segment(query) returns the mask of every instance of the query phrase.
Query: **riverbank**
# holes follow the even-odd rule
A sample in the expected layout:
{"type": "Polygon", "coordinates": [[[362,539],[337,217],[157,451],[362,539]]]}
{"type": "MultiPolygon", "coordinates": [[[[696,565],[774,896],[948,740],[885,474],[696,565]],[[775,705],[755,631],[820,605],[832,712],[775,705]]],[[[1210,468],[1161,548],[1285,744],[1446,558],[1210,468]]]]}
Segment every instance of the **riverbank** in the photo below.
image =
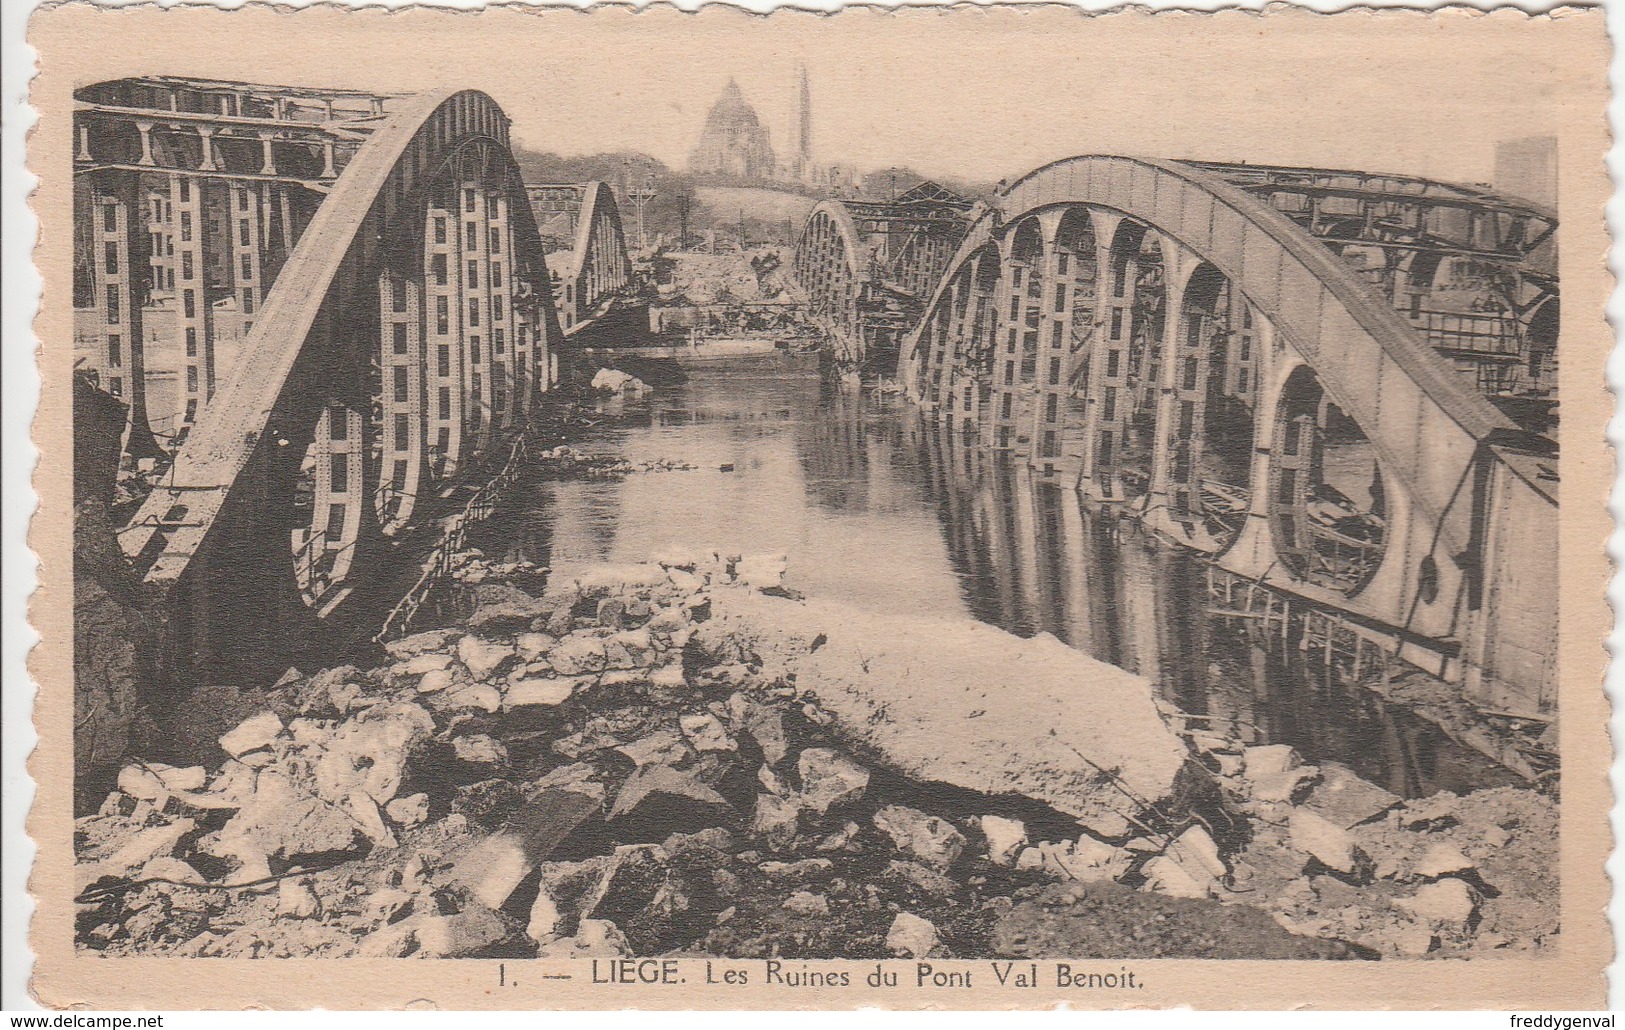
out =
{"type": "Polygon", "coordinates": [[[591,564],[569,574],[466,552],[453,575],[467,616],[389,644],[386,664],[287,674],[268,690],[218,690],[193,712],[188,764],[129,763],[98,813],[78,821],[78,946],[111,955],[555,957],[687,953],[742,957],[1029,956],[1071,957],[1402,958],[1538,952],[1556,941],[1556,802],[1544,793],[1509,787],[1406,801],[1332,763],[1308,766],[1286,745],[1250,746],[1193,728],[1154,705],[1147,682],[1093,662],[1055,678],[1037,661],[1090,662],[1056,643],[978,626],[975,656],[900,634],[873,615],[800,600],[782,556],[667,554],[642,564],[591,564]],[[1069,721],[1057,686],[1110,700],[1128,734],[1083,732],[1105,715],[1069,721]],[[970,699],[972,660],[1014,669],[970,699]],[[1018,717],[1049,697],[1060,714],[1018,717]]]}

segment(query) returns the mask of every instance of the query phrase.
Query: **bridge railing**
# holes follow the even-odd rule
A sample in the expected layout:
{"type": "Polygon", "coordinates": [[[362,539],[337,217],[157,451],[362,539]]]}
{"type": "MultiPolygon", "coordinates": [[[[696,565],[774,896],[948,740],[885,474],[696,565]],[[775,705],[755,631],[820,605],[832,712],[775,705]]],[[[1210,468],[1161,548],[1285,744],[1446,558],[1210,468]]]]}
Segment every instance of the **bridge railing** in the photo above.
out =
{"type": "Polygon", "coordinates": [[[1520,340],[1516,318],[1494,314],[1478,314],[1425,310],[1412,317],[1413,323],[1426,334],[1428,342],[1433,347],[1460,353],[1495,356],[1517,356],[1520,352],[1520,340]]]}
{"type": "Polygon", "coordinates": [[[522,434],[515,442],[501,471],[473,494],[460,512],[448,519],[442,536],[426,560],[419,578],[389,613],[373,640],[383,643],[407,633],[417,615],[432,594],[455,568],[457,555],[465,549],[468,528],[489,518],[506,492],[524,472],[528,456],[529,438],[522,434]]]}

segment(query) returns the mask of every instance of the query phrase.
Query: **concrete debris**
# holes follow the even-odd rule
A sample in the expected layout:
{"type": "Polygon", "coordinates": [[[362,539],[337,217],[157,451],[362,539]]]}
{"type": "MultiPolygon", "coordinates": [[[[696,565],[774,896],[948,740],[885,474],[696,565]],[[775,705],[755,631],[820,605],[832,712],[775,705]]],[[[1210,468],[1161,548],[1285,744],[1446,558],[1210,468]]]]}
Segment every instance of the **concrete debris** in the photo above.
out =
{"type": "Polygon", "coordinates": [[[552,790],[544,793],[498,833],[469,845],[452,863],[448,880],[464,887],[474,899],[490,909],[500,908],[517,887],[552,850],[591,816],[601,814],[601,803],[589,796],[565,791],[552,790]]]}
{"type": "Polygon", "coordinates": [[[1410,897],[1397,899],[1396,906],[1431,925],[1459,930],[1465,929],[1477,911],[1477,899],[1469,885],[1459,879],[1447,878],[1423,886],[1410,897]]]}
{"type": "Polygon", "coordinates": [[[799,827],[800,808],[796,803],[772,794],[759,794],[757,800],[751,824],[751,832],[761,837],[774,849],[786,848],[794,839],[799,827]]]}
{"type": "Polygon", "coordinates": [[[908,912],[897,913],[887,933],[886,940],[887,949],[894,954],[918,959],[930,956],[939,946],[938,932],[934,924],[928,920],[908,912]]]}
{"type": "Polygon", "coordinates": [[[1317,859],[1328,868],[1350,874],[1355,873],[1357,866],[1357,850],[1354,840],[1347,831],[1307,808],[1295,808],[1289,816],[1290,843],[1292,847],[1317,859]]]}
{"type": "Polygon", "coordinates": [[[642,394],[650,389],[642,380],[622,370],[603,368],[595,373],[590,383],[590,389],[596,392],[611,394],[642,394]]]}
{"type": "Polygon", "coordinates": [[[1127,815],[1128,797],[1164,798],[1188,753],[1156,711],[1149,681],[1088,657],[1045,633],[1026,640],[973,620],[879,614],[820,600],[800,602],[749,591],[712,591],[713,617],[697,628],[695,640],[705,653],[721,655],[744,648],[795,679],[797,689],[814,694],[840,731],[911,777],[991,794],[1019,792],[1079,819],[1100,811],[1127,815]],[[1080,683],[1090,688],[1062,690],[1057,685],[1080,683]]]}
{"type": "Polygon", "coordinates": [[[398,675],[404,676],[423,675],[427,673],[447,670],[455,659],[448,653],[430,652],[416,654],[404,662],[391,669],[398,675]]]}
{"type": "Polygon", "coordinates": [[[1431,845],[1413,867],[1415,875],[1423,878],[1434,879],[1454,874],[1468,873],[1474,870],[1475,864],[1456,845],[1441,842],[1431,845]]]}
{"type": "Polygon", "coordinates": [[[1304,807],[1337,826],[1345,828],[1379,817],[1402,802],[1400,797],[1358,776],[1344,765],[1332,762],[1322,762],[1319,766],[1320,781],[1304,803],[1304,807]]]}
{"type": "Polygon", "coordinates": [[[246,720],[219,739],[220,746],[229,756],[238,757],[248,752],[268,747],[280,736],[284,726],[281,720],[274,712],[263,712],[246,720]]]}
{"type": "Polygon", "coordinates": [[[874,825],[890,837],[899,850],[939,869],[947,869],[957,861],[964,849],[966,842],[964,836],[947,821],[919,810],[899,805],[892,805],[881,809],[874,816],[874,825]]]}
{"type": "Polygon", "coordinates": [[[821,815],[831,810],[854,802],[863,797],[869,782],[869,773],[867,769],[829,748],[807,748],[800,753],[797,765],[801,783],[800,798],[806,806],[821,815]]]}
{"type": "Polygon", "coordinates": [[[279,882],[277,901],[277,915],[294,919],[309,919],[320,918],[323,904],[312,888],[308,878],[286,878],[279,882]]]}
{"type": "Polygon", "coordinates": [[[532,707],[556,707],[569,699],[577,686],[577,680],[535,677],[528,677],[510,683],[501,694],[501,706],[505,709],[532,707]]]}
{"type": "Polygon", "coordinates": [[[499,915],[491,910],[477,907],[450,916],[425,916],[413,927],[419,954],[425,957],[454,957],[471,956],[509,936],[509,927],[499,915]]]}
{"type": "Polygon", "coordinates": [[[1282,744],[1275,744],[1248,747],[1243,750],[1244,773],[1249,782],[1256,782],[1262,779],[1279,775],[1298,768],[1303,765],[1301,758],[1291,746],[1282,744]]]}
{"type": "Polygon", "coordinates": [[[458,658],[474,677],[483,678],[489,675],[501,664],[514,654],[514,648],[510,645],[487,640],[472,634],[462,636],[458,643],[458,658]]]}
{"type": "Polygon", "coordinates": [[[693,774],[682,772],[665,765],[645,765],[630,776],[616,798],[610,814],[611,820],[629,815],[644,805],[656,800],[675,802],[685,810],[685,817],[703,825],[716,825],[716,821],[728,819],[733,811],[727,800],[693,774]]]}
{"type": "Polygon", "coordinates": [[[481,765],[496,769],[506,765],[508,756],[506,749],[499,741],[487,734],[473,734],[471,735],[455,737],[452,742],[454,754],[459,761],[471,764],[481,765]]]}
{"type": "Polygon", "coordinates": [[[678,720],[683,734],[697,751],[733,751],[737,749],[736,743],[723,727],[720,721],[711,713],[702,713],[682,716],[678,720]]]}
{"type": "Polygon", "coordinates": [[[1008,866],[1014,864],[1018,850],[1027,840],[1026,826],[1022,821],[987,814],[978,821],[987,844],[989,858],[995,865],[1008,866]]]}
{"type": "Polygon", "coordinates": [[[117,781],[118,789],[128,796],[141,800],[157,802],[181,792],[196,791],[202,789],[206,781],[206,771],[201,765],[180,769],[161,763],[137,763],[127,764],[120,772],[117,781]]]}
{"type": "Polygon", "coordinates": [[[1167,855],[1160,855],[1147,862],[1142,871],[1146,879],[1146,890],[1181,898],[1207,898],[1213,890],[1213,880],[1211,876],[1193,874],[1191,867],[1167,855]]]}
{"type": "Polygon", "coordinates": [[[830,909],[826,896],[808,891],[797,891],[789,896],[782,905],[785,910],[797,915],[808,917],[829,916],[830,909]]]}
{"type": "Polygon", "coordinates": [[[424,793],[417,793],[409,796],[395,798],[385,806],[385,813],[393,823],[403,829],[411,829],[425,822],[429,816],[430,809],[428,796],[424,793]]]}
{"type": "Polygon", "coordinates": [[[446,690],[457,682],[456,675],[450,668],[443,667],[425,672],[418,681],[416,689],[421,694],[428,694],[446,690]]]}
{"type": "Polygon", "coordinates": [[[213,704],[194,745],[123,763],[116,790],[76,823],[79,947],[115,956],[612,957],[694,953],[738,957],[1394,957],[1533,954],[1558,942],[1555,801],[1536,790],[1500,788],[1405,802],[1332,761],[1313,766],[1285,744],[1244,745],[1205,728],[1181,737],[1166,729],[1146,681],[1088,659],[1045,634],[1025,641],[975,623],[869,614],[793,597],[783,556],[671,552],[655,563],[595,567],[545,582],[546,570],[469,553],[453,563],[464,623],[389,642],[377,668],[335,667],[213,704]],[[1187,760],[1207,793],[1188,791],[1187,760]]]}
{"type": "Polygon", "coordinates": [[[1257,801],[1276,804],[1290,804],[1304,799],[1313,787],[1319,775],[1318,766],[1299,766],[1258,776],[1250,781],[1251,797],[1257,801]]]}

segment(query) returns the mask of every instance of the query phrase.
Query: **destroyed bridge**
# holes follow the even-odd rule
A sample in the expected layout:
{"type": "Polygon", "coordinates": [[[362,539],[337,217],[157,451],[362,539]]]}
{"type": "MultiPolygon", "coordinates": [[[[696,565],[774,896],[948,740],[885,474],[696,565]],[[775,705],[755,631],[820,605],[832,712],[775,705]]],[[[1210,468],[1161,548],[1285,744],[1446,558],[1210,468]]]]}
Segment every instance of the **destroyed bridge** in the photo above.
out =
{"type": "MultiPolygon", "coordinates": [[[[1556,506],[1557,221],[1553,211],[1474,187],[1349,171],[1087,156],[1047,164],[976,204],[929,183],[886,203],[827,200],[810,212],[791,271],[839,367],[894,372],[907,396],[941,425],[1209,557],[1224,583],[1213,603],[1269,620],[1274,598],[1314,607],[1495,708],[1548,713],[1555,702],[1556,506]]],[[[246,647],[278,651],[359,593],[377,592],[390,555],[435,532],[475,485],[512,468],[528,415],[558,380],[574,340],[628,290],[632,275],[613,192],[603,184],[523,183],[502,109],[476,90],[408,96],[149,77],[82,87],[76,109],[76,344],[101,387],[129,406],[123,447],[131,460],[172,452],[173,462],[119,535],[135,572],[165,592],[172,652],[215,663],[246,647]]]]}

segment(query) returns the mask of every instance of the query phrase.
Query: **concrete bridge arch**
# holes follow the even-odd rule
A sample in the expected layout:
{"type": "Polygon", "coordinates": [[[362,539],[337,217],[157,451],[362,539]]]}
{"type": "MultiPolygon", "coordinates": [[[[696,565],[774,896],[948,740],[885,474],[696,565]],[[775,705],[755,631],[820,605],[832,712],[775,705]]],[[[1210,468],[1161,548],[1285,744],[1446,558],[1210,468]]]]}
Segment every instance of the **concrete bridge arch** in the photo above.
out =
{"type": "Polygon", "coordinates": [[[1063,477],[1103,503],[1127,502],[1153,526],[1180,542],[1212,552],[1222,566],[1364,619],[1403,642],[1424,642],[1448,666],[1475,618],[1470,611],[1493,557],[1482,552],[1483,500],[1471,490],[1493,464],[1492,445],[1525,435],[1436,355],[1425,339],[1338,256],[1275,208],[1208,169],[1178,162],[1090,155],[1059,161],[1034,171],[1000,193],[970,228],[899,357],[899,378],[913,398],[1043,475],[1063,477]],[[1382,552],[1349,582],[1317,580],[1283,542],[1286,507],[1302,507],[1281,472],[1297,439],[1280,435],[1280,398],[1301,392],[1312,377],[1321,416],[1368,441],[1377,458],[1382,552]],[[1251,459],[1229,533],[1212,533],[1202,520],[1199,473],[1190,451],[1203,441],[1190,428],[1215,375],[1198,322],[1221,298],[1233,317],[1223,331],[1247,337],[1247,394],[1254,425],[1251,459]],[[1006,266],[992,301],[997,317],[990,376],[964,358],[973,335],[958,314],[967,271],[995,251],[1006,266]],[[1149,436],[1150,467],[1143,483],[1128,485],[1114,445],[1132,441],[1135,423],[1149,436]],[[1086,212],[1095,249],[1091,266],[1080,276],[1075,247],[1055,245],[1063,221],[1074,225],[1086,212]],[[1191,306],[1194,282],[1204,304],[1191,306]]]}
{"type": "Polygon", "coordinates": [[[120,538],[121,547],[147,581],[170,598],[172,650],[182,663],[226,676],[308,637],[314,624],[375,575],[374,565],[397,534],[424,517],[425,502],[455,475],[497,463],[536,396],[551,386],[551,357],[563,337],[550,297],[541,243],[508,142],[508,118],[490,97],[476,90],[391,98],[389,110],[340,171],[285,259],[242,343],[242,356],[177,450],[171,474],[154,489],[120,538]]]}

